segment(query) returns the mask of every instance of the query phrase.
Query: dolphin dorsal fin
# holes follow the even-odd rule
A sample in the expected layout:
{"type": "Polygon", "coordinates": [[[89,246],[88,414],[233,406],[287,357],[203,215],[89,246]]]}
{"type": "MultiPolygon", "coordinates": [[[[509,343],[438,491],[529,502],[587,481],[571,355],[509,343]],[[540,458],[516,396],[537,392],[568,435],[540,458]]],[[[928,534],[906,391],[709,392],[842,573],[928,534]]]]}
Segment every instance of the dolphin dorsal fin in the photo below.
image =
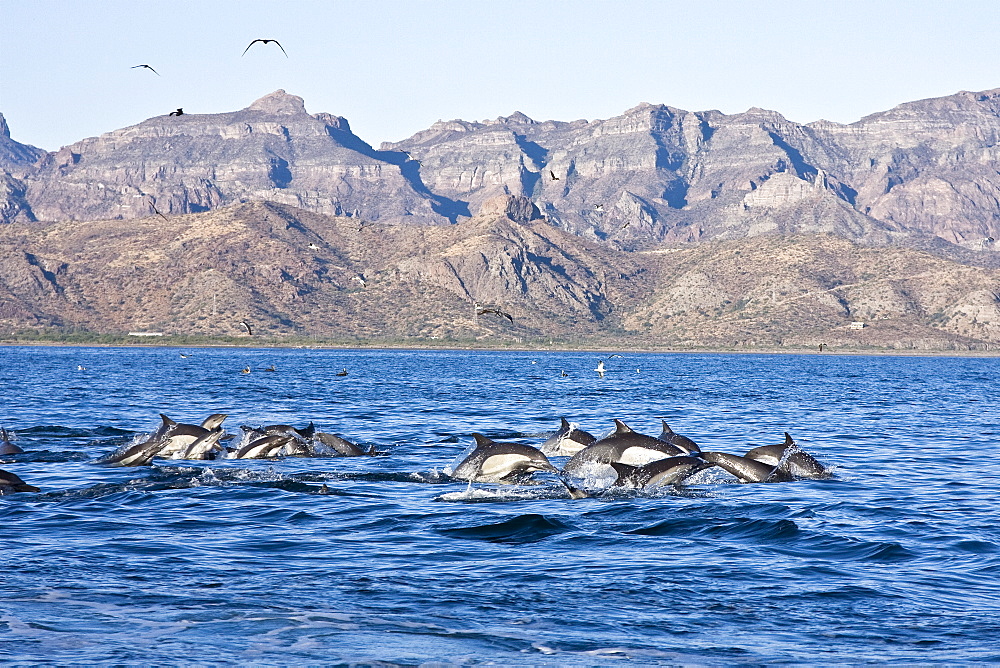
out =
{"type": "Polygon", "coordinates": [[[788,432],[784,433],[785,438],[784,447],[788,447],[796,445],[794,441],[788,432]]]}
{"type": "Polygon", "coordinates": [[[570,428],[570,424],[568,420],[564,417],[562,417],[561,420],[561,430],[567,430],[570,428]]]}
{"type": "Polygon", "coordinates": [[[674,434],[674,433],[668,424],[665,420],[661,420],[664,434],[674,434]]]}
{"type": "Polygon", "coordinates": [[[163,425],[168,427],[177,424],[176,422],[164,414],[160,413],[160,415],[163,425]]]}
{"type": "Polygon", "coordinates": [[[615,471],[617,475],[617,479],[620,481],[626,479],[635,475],[639,467],[617,462],[610,462],[609,464],[615,471]]]}
{"type": "Polygon", "coordinates": [[[475,440],[477,446],[481,446],[488,445],[494,443],[491,439],[479,433],[473,433],[472,436],[475,440]]]}
{"type": "Polygon", "coordinates": [[[634,431],[625,424],[625,423],[618,419],[615,419],[614,422],[616,426],[616,433],[619,434],[631,433],[634,431]]]}

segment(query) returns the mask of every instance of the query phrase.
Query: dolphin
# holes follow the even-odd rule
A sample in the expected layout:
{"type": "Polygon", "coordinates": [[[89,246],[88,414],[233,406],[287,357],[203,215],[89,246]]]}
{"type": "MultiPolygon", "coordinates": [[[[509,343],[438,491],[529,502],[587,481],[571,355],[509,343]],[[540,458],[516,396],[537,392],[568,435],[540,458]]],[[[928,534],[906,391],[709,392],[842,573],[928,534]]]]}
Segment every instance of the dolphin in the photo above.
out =
{"type": "Polygon", "coordinates": [[[676,456],[655,461],[638,467],[616,462],[610,464],[616,471],[618,478],[615,484],[622,486],[626,484],[639,488],[646,488],[661,485],[674,485],[682,483],[686,478],[703,469],[713,465],[699,457],[683,456],[676,456]]]}
{"type": "Polygon", "coordinates": [[[367,451],[355,444],[337,435],[323,432],[315,432],[314,436],[314,440],[336,451],[339,455],[351,457],[355,456],[374,455],[375,453],[374,445],[367,451]]]}
{"type": "Polygon", "coordinates": [[[227,414],[216,413],[209,416],[204,420],[202,422],[200,426],[210,431],[221,425],[228,416],[227,414]]]}
{"type": "Polygon", "coordinates": [[[267,458],[280,456],[285,447],[295,443],[295,439],[292,435],[284,434],[276,434],[255,439],[246,445],[237,450],[232,456],[232,458],[242,459],[257,458],[267,458]]]}
{"type": "Polygon", "coordinates": [[[161,458],[179,458],[177,455],[196,442],[208,436],[212,431],[199,425],[180,423],[174,423],[161,440],[159,452],[153,456],[161,458]]]}
{"type": "MultiPolygon", "coordinates": [[[[183,453],[200,440],[210,436],[213,431],[202,426],[179,423],[161,413],[161,425],[143,441],[120,448],[98,462],[103,464],[123,466],[146,466],[155,458],[183,458],[183,453]]],[[[225,416],[221,414],[214,414],[204,421],[209,424],[215,423],[217,428],[225,416]]],[[[220,439],[222,434],[220,429],[220,439]]]]}
{"type": "Polygon", "coordinates": [[[214,459],[217,453],[223,452],[224,448],[219,442],[223,436],[224,432],[220,424],[212,429],[205,435],[198,438],[183,450],[176,453],[172,456],[173,459],[194,460],[203,460],[214,459]]]}
{"type": "Polygon", "coordinates": [[[121,447],[96,463],[102,464],[127,467],[148,465],[159,452],[162,444],[160,440],[147,440],[142,442],[121,447]]]}
{"type": "Polygon", "coordinates": [[[726,453],[714,452],[701,452],[701,458],[716,465],[740,479],[743,483],[784,482],[794,480],[793,476],[787,471],[775,465],[770,465],[754,459],[726,453]]]}
{"type": "Polygon", "coordinates": [[[799,449],[790,435],[785,431],[785,440],[783,444],[762,446],[750,450],[743,456],[772,466],[779,466],[796,478],[819,479],[832,477],[832,473],[811,455],[799,449]]]}
{"type": "Polygon", "coordinates": [[[519,474],[540,471],[559,472],[537,448],[521,444],[496,442],[479,433],[472,433],[476,446],[457,463],[453,463],[445,472],[452,477],[473,482],[498,482],[519,474]]]}
{"type": "Polygon", "coordinates": [[[591,434],[578,428],[564,417],[561,420],[561,426],[559,430],[545,441],[540,447],[541,452],[548,456],[571,456],[598,440],[591,434]]]}
{"type": "Polygon", "coordinates": [[[683,450],[688,454],[695,455],[700,452],[700,448],[695,442],[688,438],[674,432],[670,427],[665,420],[661,420],[662,424],[662,432],[658,438],[663,441],[671,444],[683,450]]]}
{"type": "Polygon", "coordinates": [[[10,433],[4,428],[0,426],[0,455],[5,455],[20,454],[24,452],[24,450],[10,441],[10,433]]]}
{"type": "Polygon", "coordinates": [[[244,432],[252,432],[261,436],[280,435],[290,435],[296,438],[305,439],[312,439],[316,431],[314,423],[310,422],[305,428],[299,429],[287,424],[276,424],[253,428],[245,425],[241,426],[244,432]]]}
{"type": "Polygon", "coordinates": [[[4,470],[0,470],[0,495],[21,492],[40,492],[40,488],[35,487],[24,482],[20,477],[13,473],[4,470]]]}
{"type": "Polygon", "coordinates": [[[661,459],[674,456],[681,456],[688,453],[673,444],[634,431],[623,422],[615,419],[616,431],[577,452],[564,466],[563,472],[574,476],[586,474],[587,465],[593,463],[609,465],[613,462],[639,466],[661,459]]]}
{"type": "Polygon", "coordinates": [[[161,412],[161,425],[143,441],[132,444],[128,444],[119,448],[97,463],[103,464],[130,467],[148,465],[160,452],[169,433],[179,424],[161,412]]]}

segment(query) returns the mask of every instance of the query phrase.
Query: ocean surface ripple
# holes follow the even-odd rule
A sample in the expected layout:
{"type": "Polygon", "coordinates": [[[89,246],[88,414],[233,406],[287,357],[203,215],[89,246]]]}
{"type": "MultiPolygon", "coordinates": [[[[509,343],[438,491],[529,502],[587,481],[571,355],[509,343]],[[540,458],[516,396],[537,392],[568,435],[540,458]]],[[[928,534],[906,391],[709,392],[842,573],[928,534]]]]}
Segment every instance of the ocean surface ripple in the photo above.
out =
{"type": "Polygon", "coordinates": [[[1000,364],[994,358],[810,355],[759,355],[532,352],[46,347],[0,347],[0,376],[6,389],[0,421],[25,453],[0,456],[0,465],[43,491],[0,496],[3,585],[0,601],[0,661],[5,663],[420,664],[590,665],[708,663],[1000,663],[1000,514],[997,510],[1000,364]],[[659,435],[661,418],[706,449],[741,454],[753,446],[782,442],[784,432],[835,472],[833,479],[744,485],[717,469],[700,472],[684,487],[610,491],[573,501],[555,476],[542,472],[523,484],[468,484],[443,474],[475,433],[538,446],[565,417],[598,436],[611,431],[616,417],[642,433],[659,435]],[[378,457],[195,461],[158,460],[143,468],[99,466],[100,458],[159,425],[159,413],[194,424],[218,412],[229,414],[224,428],[238,434],[240,425],[308,424],[378,450],[378,457]],[[609,369],[603,379],[593,369],[601,358],[609,369]]]}

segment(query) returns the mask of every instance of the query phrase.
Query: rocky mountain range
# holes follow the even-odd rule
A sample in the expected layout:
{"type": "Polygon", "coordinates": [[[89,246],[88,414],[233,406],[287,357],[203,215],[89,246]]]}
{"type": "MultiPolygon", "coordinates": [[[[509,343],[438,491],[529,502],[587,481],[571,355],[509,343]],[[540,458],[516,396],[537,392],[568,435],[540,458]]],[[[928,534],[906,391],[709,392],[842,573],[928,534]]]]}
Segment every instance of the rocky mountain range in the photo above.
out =
{"type": "Polygon", "coordinates": [[[877,243],[916,231],[977,249],[1000,237],[1000,89],[906,103],[848,125],[820,121],[803,125],[761,108],[727,116],[717,111],[691,112],[662,105],[640,105],[608,120],[537,122],[520,113],[486,122],[442,121],[406,140],[374,148],[352,133],[346,119],[326,113],[308,114],[302,99],[279,90],[238,111],[220,114],[164,115],[47,153],[13,141],[5,123],[0,126],[0,167],[3,171],[2,222],[119,219],[201,212],[244,201],[272,201],[319,213],[395,223],[444,224],[474,215],[484,201],[500,194],[529,197],[553,225],[588,238],[615,242],[621,248],[644,248],[658,243],[740,238],[772,233],[824,233],[877,243]],[[788,211],[803,202],[812,215],[788,211]]]}
{"type": "Polygon", "coordinates": [[[734,347],[839,345],[929,349],[984,349],[1000,343],[1000,267],[994,241],[1000,231],[1000,93],[999,89],[908,103],[845,126],[823,121],[802,125],[760,108],[733,115],[643,104],[609,120],[536,122],[520,113],[490,121],[442,121],[408,139],[374,148],[352,133],[346,119],[326,113],[307,114],[302,99],[279,90],[234,113],[158,117],[50,152],[18,143],[0,120],[0,328],[78,328],[109,332],[150,329],[171,333],[238,334],[240,319],[254,322],[259,333],[344,338],[630,341],[636,345],[734,347]]]}

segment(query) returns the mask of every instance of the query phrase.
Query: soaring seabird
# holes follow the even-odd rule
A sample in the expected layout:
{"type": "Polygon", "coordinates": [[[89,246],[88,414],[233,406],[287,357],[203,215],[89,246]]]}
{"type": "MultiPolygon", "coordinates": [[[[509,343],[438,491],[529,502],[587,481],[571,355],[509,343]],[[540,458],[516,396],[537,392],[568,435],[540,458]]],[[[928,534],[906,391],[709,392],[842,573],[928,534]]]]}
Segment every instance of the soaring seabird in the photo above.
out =
{"type": "Polygon", "coordinates": [[[132,69],[139,68],[143,68],[148,69],[153,72],[159,76],[159,74],[154,68],[147,64],[141,64],[139,65],[133,66],[132,69]]]}
{"type": "Polygon", "coordinates": [[[242,55],[245,55],[246,53],[253,44],[257,42],[260,42],[266,45],[271,42],[272,42],[279,46],[279,47],[286,56],[287,59],[288,55],[287,53],[283,48],[281,44],[277,40],[273,39],[255,39],[249,44],[242,55]]]}
{"type": "Polygon", "coordinates": [[[476,315],[490,314],[494,314],[500,317],[507,318],[513,325],[513,317],[508,313],[503,311],[497,307],[476,307],[476,315]]]}

